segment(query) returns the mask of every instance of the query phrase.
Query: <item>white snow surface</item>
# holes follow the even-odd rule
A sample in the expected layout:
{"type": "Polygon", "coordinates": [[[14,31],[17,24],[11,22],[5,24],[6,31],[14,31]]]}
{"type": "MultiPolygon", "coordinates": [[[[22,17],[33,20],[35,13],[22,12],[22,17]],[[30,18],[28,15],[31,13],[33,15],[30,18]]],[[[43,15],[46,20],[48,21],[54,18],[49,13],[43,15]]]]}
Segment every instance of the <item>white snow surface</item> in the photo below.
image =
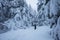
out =
{"type": "Polygon", "coordinates": [[[0,35],[0,40],[54,40],[50,35],[50,33],[49,35],[50,30],[49,26],[40,26],[42,27],[37,27],[37,29],[35,31],[33,27],[25,29],[12,30],[8,32],[1,34],[0,35]]]}

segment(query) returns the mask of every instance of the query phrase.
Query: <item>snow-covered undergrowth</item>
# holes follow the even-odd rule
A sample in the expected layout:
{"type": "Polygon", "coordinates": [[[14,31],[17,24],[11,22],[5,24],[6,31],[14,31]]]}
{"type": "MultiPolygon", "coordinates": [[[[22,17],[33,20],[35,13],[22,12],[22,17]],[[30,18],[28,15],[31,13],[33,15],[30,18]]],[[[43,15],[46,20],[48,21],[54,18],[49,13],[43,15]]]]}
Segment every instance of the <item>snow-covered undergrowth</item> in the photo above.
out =
{"type": "Polygon", "coordinates": [[[20,12],[19,14],[15,14],[17,15],[12,19],[10,19],[4,23],[7,27],[13,29],[13,30],[20,29],[25,29],[27,26],[27,29],[30,25],[25,16],[22,20],[20,17],[20,12]],[[28,22],[28,23],[27,24],[27,22],[28,22]]]}
{"type": "Polygon", "coordinates": [[[54,25],[54,28],[52,28],[51,33],[52,37],[56,40],[60,40],[60,18],[59,16],[56,27],[54,25]]]}
{"type": "Polygon", "coordinates": [[[37,29],[35,31],[33,27],[26,29],[24,29],[12,30],[8,32],[1,34],[0,35],[0,40],[54,40],[49,34],[50,30],[49,26],[40,26],[42,27],[37,27],[37,29]]]}

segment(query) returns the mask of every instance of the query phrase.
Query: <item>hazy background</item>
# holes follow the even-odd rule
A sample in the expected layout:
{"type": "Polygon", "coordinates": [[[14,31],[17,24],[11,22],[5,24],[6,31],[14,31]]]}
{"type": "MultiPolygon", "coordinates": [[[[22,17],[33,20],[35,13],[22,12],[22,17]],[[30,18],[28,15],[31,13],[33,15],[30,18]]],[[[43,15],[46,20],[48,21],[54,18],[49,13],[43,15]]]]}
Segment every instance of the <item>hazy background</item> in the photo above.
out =
{"type": "Polygon", "coordinates": [[[31,5],[31,7],[35,10],[37,10],[37,6],[38,0],[26,0],[27,4],[30,5],[31,5]]]}

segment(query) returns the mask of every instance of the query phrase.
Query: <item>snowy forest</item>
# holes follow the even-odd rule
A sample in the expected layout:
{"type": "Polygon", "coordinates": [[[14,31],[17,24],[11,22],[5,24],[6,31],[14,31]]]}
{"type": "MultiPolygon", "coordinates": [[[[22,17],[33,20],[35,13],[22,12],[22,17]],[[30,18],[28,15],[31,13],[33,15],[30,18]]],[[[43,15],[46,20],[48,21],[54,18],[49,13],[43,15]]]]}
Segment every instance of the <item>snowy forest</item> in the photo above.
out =
{"type": "Polygon", "coordinates": [[[0,0],[0,40],[60,40],[60,0],[0,0]]]}

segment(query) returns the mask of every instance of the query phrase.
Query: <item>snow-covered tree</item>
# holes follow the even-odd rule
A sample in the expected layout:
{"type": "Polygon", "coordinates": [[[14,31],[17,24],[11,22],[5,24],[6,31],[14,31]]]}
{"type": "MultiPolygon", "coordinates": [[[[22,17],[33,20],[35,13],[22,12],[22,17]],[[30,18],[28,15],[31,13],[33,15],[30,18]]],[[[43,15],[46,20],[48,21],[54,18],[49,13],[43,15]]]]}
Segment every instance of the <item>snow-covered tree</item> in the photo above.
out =
{"type": "Polygon", "coordinates": [[[49,4],[50,6],[49,1],[45,0],[37,0],[39,1],[38,4],[38,9],[37,9],[39,14],[38,17],[38,19],[41,21],[38,21],[42,24],[40,25],[48,24],[48,22],[46,22],[48,19],[48,15],[50,10],[49,9],[49,4]]]}
{"type": "MultiPolygon", "coordinates": [[[[25,0],[2,0],[0,1],[0,23],[1,25],[5,25],[3,26],[4,28],[2,30],[4,30],[5,29],[5,27],[7,27],[9,29],[9,28],[13,28],[14,27],[15,28],[15,27],[20,27],[19,25],[22,25],[21,23],[24,23],[22,22],[23,20],[22,21],[24,15],[28,14],[26,12],[29,12],[25,10],[28,10],[27,8],[29,7],[27,5],[25,1],[25,0]],[[18,21],[22,20],[21,22],[18,21]],[[6,26],[4,27],[4,26],[6,26]]],[[[0,27],[2,27],[2,26],[0,26],[0,27]]],[[[23,24],[24,25],[24,24],[23,24]]],[[[1,29],[1,28],[0,28],[1,29]]],[[[6,30],[7,30],[7,29],[6,30]]]]}
{"type": "Polygon", "coordinates": [[[54,19],[50,21],[54,21],[50,23],[53,25],[51,27],[52,27],[52,31],[51,34],[52,34],[55,40],[60,40],[60,36],[59,36],[60,35],[58,30],[60,30],[60,29],[58,29],[59,28],[59,20],[60,20],[60,11],[59,11],[60,10],[60,6],[59,5],[60,5],[60,0],[50,0],[50,2],[51,4],[50,4],[50,15],[52,15],[52,18],[51,19],[54,19]],[[51,6],[52,6],[52,7],[51,6]],[[55,21],[55,22],[54,22],[55,21]]]}

